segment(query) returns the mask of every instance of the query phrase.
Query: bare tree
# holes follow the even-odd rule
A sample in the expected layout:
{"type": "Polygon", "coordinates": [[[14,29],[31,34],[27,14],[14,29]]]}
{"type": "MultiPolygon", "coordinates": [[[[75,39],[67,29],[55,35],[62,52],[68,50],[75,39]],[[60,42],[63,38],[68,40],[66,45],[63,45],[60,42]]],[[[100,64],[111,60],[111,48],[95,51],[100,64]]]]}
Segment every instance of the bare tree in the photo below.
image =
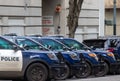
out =
{"type": "Polygon", "coordinates": [[[74,38],[75,32],[78,26],[78,21],[81,8],[82,4],[84,0],[69,0],[69,12],[67,22],[68,27],[69,31],[69,37],[74,38]]]}

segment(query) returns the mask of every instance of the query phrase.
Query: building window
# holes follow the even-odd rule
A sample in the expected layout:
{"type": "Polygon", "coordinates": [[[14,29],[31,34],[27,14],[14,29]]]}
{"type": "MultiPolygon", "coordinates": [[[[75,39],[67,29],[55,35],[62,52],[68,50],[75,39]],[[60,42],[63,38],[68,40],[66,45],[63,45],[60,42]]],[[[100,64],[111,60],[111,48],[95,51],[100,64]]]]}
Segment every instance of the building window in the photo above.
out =
{"type": "Polygon", "coordinates": [[[105,20],[105,25],[112,26],[113,25],[113,21],[111,20],[105,20]]]}

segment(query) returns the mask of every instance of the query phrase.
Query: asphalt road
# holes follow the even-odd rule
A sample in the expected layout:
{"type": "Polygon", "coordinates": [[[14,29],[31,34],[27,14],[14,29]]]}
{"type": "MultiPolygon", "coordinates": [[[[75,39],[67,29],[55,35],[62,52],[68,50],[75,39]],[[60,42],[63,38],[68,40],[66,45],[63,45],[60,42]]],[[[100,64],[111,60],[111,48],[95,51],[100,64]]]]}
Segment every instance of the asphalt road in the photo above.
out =
{"type": "MultiPolygon", "coordinates": [[[[120,75],[106,75],[108,76],[100,77],[91,77],[82,79],[78,79],[72,78],[74,79],[68,79],[64,81],[120,81],[120,75]]],[[[60,80],[63,81],[65,80],[60,80]]]]}
{"type": "MultiPolygon", "coordinates": [[[[100,77],[92,77],[81,79],[71,78],[73,79],[60,80],[56,80],[59,81],[120,81],[120,75],[106,75],[108,76],[100,77]]],[[[0,80],[1,81],[13,81],[11,80],[0,80]]]]}

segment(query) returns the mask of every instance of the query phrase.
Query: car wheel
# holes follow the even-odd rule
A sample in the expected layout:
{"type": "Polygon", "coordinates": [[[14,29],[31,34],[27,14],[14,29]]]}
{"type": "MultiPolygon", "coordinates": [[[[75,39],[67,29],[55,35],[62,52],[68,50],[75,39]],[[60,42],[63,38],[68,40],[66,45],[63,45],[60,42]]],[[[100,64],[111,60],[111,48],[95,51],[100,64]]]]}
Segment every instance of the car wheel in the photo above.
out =
{"type": "Polygon", "coordinates": [[[68,77],[70,74],[70,69],[68,65],[65,65],[65,68],[63,68],[60,70],[61,71],[56,74],[55,75],[55,79],[60,80],[62,80],[68,78],[68,77]]]}
{"type": "Polygon", "coordinates": [[[85,78],[89,76],[91,74],[92,70],[90,65],[87,61],[85,64],[85,66],[81,71],[81,68],[78,72],[78,73],[75,74],[76,78],[85,78]]]}
{"type": "Polygon", "coordinates": [[[109,71],[109,67],[107,63],[105,61],[104,63],[104,68],[101,68],[99,72],[95,74],[95,76],[100,77],[106,75],[109,71]]]}
{"type": "Polygon", "coordinates": [[[31,65],[30,65],[27,70],[26,73],[26,75],[25,76],[28,81],[45,81],[46,80],[48,76],[48,72],[46,67],[42,64],[40,63],[35,63],[31,65]]]}

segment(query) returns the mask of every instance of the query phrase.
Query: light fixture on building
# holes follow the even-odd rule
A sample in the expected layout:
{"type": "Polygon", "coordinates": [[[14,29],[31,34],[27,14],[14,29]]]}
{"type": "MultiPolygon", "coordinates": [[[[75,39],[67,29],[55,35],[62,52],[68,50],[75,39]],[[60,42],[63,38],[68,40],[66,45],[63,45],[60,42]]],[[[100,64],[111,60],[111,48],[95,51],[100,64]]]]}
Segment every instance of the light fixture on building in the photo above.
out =
{"type": "Polygon", "coordinates": [[[60,34],[61,30],[61,27],[59,25],[57,28],[57,34],[60,34]]]}
{"type": "Polygon", "coordinates": [[[55,12],[58,13],[62,12],[61,11],[61,5],[59,4],[58,3],[55,9],[55,12]]]}

